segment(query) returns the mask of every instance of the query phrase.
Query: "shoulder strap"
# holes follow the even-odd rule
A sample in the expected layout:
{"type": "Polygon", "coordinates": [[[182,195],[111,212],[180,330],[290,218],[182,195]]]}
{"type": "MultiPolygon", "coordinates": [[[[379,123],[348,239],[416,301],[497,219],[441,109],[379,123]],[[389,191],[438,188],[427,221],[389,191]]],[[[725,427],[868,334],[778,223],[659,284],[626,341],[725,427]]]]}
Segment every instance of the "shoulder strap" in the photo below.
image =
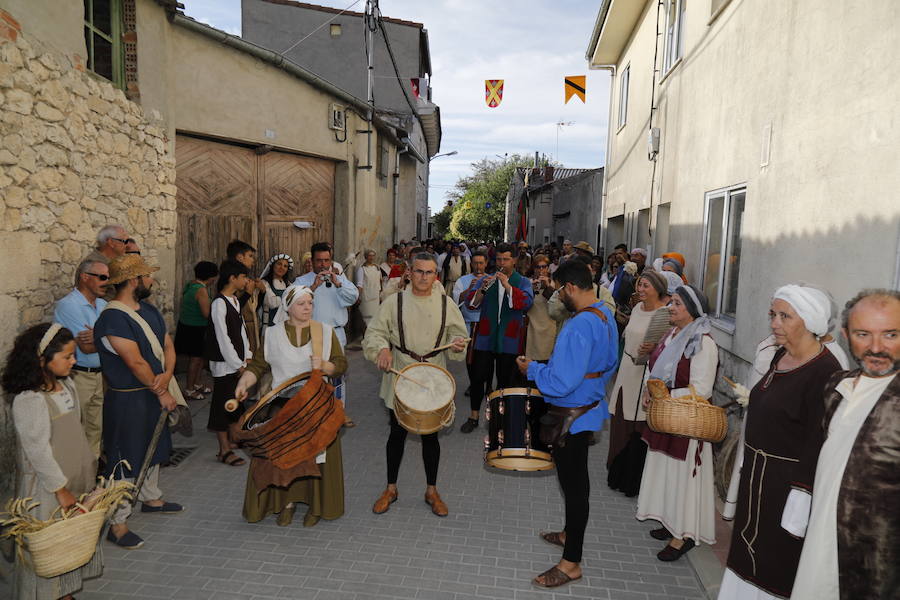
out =
{"type": "Polygon", "coordinates": [[[589,312],[599,317],[603,322],[607,322],[607,318],[605,314],[599,309],[593,306],[589,306],[582,309],[576,313],[576,315],[585,312],[589,312]]]}
{"type": "Polygon", "coordinates": [[[406,349],[403,321],[403,313],[402,309],[403,303],[403,296],[404,290],[399,290],[397,294],[397,313],[398,335],[400,344],[399,347],[401,351],[405,353],[409,351],[406,349]]]}
{"type": "Polygon", "coordinates": [[[326,360],[329,358],[322,356],[323,348],[323,327],[321,322],[310,320],[310,335],[312,346],[312,355],[326,360]]]}
{"type": "Polygon", "coordinates": [[[447,305],[448,298],[446,295],[442,295],[442,302],[441,321],[439,330],[436,341],[434,347],[439,347],[443,339],[445,328],[446,323],[447,305]]]}

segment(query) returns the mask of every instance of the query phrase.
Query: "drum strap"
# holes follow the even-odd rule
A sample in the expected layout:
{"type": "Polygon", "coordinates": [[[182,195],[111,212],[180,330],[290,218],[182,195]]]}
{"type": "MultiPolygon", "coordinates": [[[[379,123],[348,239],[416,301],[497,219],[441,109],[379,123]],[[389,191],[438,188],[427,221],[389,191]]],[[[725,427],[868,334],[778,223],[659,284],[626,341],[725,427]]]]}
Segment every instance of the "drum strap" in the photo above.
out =
{"type": "MultiPolygon", "coordinates": [[[[589,306],[582,309],[576,313],[576,315],[582,312],[589,312],[599,317],[604,323],[607,322],[607,318],[603,312],[599,309],[593,306],[589,306]]],[[[602,371],[598,372],[594,372],[588,373],[584,376],[584,379],[594,379],[599,378],[605,373],[602,371]]]]}
{"type": "MultiPolygon", "coordinates": [[[[427,359],[437,355],[441,351],[433,351],[424,355],[420,355],[410,350],[406,347],[403,321],[403,298],[404,294],[402,291],[397,294],[397,309],[398,331],[399,340],[400,344],[397,348],[400,352],[409,356],[418,362],[427,362],[427,359]]],[[[437,338],[434,347],[440,346],[444,336],[446,322],[447,304],[447,296],[442,296],[441,322],[437,338]]]]}

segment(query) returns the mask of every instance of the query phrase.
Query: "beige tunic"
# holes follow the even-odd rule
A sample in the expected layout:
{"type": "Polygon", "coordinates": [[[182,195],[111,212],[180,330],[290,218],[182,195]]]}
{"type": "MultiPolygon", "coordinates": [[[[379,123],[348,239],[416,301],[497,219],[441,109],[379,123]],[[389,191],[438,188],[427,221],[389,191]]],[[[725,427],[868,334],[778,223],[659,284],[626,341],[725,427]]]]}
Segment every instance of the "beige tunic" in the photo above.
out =
{"type": "Polygon", "coordinates": [[[552,353],[557,333],[557,323],[550,315],[548,311],[548,298],[541,294],[536,294],[532,306],[527,313],[528,321],[526,343],[526,356],[533,360],[549,360],[552,353]]]}
{"type": "MultiPolygon", "coordinates": [[[[609,396],[611,400],[609,408],[611,414],[615,414],[617,398],[620,388],[622,392],[622,401],[623,417],[629,421],[643,421],[647,419],[643,408],[639,406],[640,395],[644,376],[645,365],[635,365],[631,358],[638,358],[638,349],[643,340],[652,317],[656,312],[644,310],[642,302],[635,306],[631,314],[629,322],[624,331],[624,351],[612,392],[609,396]]],[[[664,306],[661,310],[667,310],[664,306]]]]}
{"type": "MultiPolygon", "coordinates": [[[[447,304],[445,328],[438,345],[448,344],[455,338],[468,336],[466,325],[458,308],[449,297],[432,289],[430,296],[416,296],[408,289],[403,291],[403,313],[405,342],[407,349],[418,354],[425,354],[435,348],[441,320],[441,302],[447,304]]],[[[382,348],[392,348],[393,368],[400,370],[417,361],[397,349],[400,343],[397,319],[397,293],[385,298],[376,315],[369,324],[362,342],[365,358],[374,362],[382,348]]],[[[384,373],[379,394],[389,409],[393,409],[393,388],[395,376],[391,373],[384,373]]],[[[448,350],[427,360],[431,363],[445,368],[447,354],[454,360],[462,360],[465,353],[448,350]]]]}

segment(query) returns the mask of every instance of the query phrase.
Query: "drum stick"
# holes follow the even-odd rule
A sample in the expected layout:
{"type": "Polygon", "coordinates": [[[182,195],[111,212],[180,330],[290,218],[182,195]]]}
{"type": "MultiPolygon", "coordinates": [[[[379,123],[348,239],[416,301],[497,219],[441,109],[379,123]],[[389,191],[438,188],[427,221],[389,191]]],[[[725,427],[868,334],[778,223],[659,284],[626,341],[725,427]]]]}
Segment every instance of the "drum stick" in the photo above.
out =
{"type": "MultiPolygon", "coordinates": [[[[429,352],[437,352],[445,350],[453,346],[454,344],[452,341],[451,343],[440,346],[433,349],[429,352]]],[[[472,339],[470,338],[464,338],[463,341],[467,343],[472,339]]]]}
{"type": "Polygon", "coordinates": [[[390,371],[396,375],[414,383],[426,389],[429,389],[426,385],[415,379],[410,377],[407,375],[397,370],[398,369],[391,368],[390,371]]]}
{"type": "Polygon", "coordinates": [[[722,376],[722,379],[727,383],[733,388],[736,388],[737,385],[738,384],[726,376],[722,376]]]}
{"type": "Polygon", "coordinates": [[[239,405],[239,401],[236,399],[230,399],[225,402],[224,407],[227,412],[232,412],[236,411],[239,405]]]}

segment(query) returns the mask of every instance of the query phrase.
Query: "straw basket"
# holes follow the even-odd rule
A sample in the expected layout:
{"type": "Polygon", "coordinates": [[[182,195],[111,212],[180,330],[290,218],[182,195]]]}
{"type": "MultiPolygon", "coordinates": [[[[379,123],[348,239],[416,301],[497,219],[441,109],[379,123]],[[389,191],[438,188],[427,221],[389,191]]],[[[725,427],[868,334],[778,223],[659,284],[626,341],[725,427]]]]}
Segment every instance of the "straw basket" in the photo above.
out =
{"type": "Polygon", "coordinates": [[[30,554],[31,563],[35,573],[42,577],[55,577],[78,568],[88,563],[92,558],[106,518],[106,510],[95,510],[60,520],[36,532],[25,535],[25,544],[30,554]]]}
{"type": "Polygon", "coordinates": [[[647,385],[651,395],[651,400],[647,414],[647,425],[654,431],[711,442],[720,442],[726,437],[728,426],[724,409],[713,405],[697,395],[692,385],[690,387],[691,395],[672,399],[667,390],[663,394],[659,388],[666,389],[660,380],[650,380],[647,385]],[[660,381],[655,386],[650,383],[660,381]]]}

